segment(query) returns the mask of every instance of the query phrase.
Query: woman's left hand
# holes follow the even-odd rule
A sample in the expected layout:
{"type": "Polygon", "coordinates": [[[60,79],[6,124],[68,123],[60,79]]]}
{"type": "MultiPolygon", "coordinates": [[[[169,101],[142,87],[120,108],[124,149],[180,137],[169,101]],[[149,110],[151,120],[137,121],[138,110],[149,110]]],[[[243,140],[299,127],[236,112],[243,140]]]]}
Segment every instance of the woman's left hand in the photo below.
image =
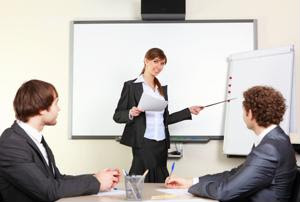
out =
{"type": "Polygon", "coordinates": [[[191,114],[198,115],[200,111],[204,109],[204,107],[200,106],[192,106],[188,108],[190,109],[189,110],[191,114]]]}

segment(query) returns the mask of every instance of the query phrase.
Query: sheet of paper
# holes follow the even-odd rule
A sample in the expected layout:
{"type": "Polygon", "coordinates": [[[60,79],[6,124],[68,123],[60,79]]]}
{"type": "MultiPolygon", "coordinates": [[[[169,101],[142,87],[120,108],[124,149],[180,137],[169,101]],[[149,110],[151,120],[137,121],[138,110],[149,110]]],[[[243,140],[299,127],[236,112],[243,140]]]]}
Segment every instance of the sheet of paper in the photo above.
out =
{"type": "Polygon", "coordinates": [[[190,193],[188,193],[188,189],[157,189],[157,191],[162,192],[167,194],[182,195],[190,195],[190,193]]]}
{"type": "Polygon", "coordinates": [[[161,195],[155,195],[151,197],[151,200],[161,200],[172,199],[177,197],[177,195],[171,194],[163,194],[161,195]]]}
{"type": "Polygon", "coordinates": [[[197,199],[166,199],[158,200],[154,199],[150,200],[146,200],[143,202],[154,202],[152,201],[157,202],[189,202],[193,201],[202,202],[208,202],[212,201],[209,199],[197,198],[199,199],[195,198],[197,199]]]}
{"type": "Polygon", "coordinates": [[[156,189],[156,191],[162,192],[165,194],[155,195],[151,197],[151,200],[146,200],[145,202],[155,201],[156,202],[189,202],[193,201],[202,202],[207,202],[216,201],[214,200],[203,198],[194,198],[184,199],[179,196],[186,197],[185,195],[189,195],[192,196],[192,194],[188,193],[188,189],[169,189],[165,188],[167,189],[156,189]]]}
{"type": "Polygon", "coordinates": [[[157,98],[150,95],[146,93],[143,93],[139,102],[138,107],[139,108],[145,111],[160,111],[164,110],[168,103],[167,101],[160,99],[157,98]]]}
{"type": "Polygon", "coordinates": [[[125,195],[126,194],[125,190],[121,190],[117,189],[117,190],[112,189],[111,191],[104,192],[100,192],[96,195],[99,196],[106,196],[121,195],[125,195]]]}

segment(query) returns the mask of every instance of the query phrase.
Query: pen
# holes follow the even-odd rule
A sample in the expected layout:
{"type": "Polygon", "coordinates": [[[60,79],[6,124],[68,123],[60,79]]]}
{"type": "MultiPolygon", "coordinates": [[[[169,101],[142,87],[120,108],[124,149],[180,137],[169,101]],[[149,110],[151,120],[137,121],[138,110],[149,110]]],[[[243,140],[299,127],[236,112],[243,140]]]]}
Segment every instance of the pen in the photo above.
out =
{"type": "Polygon", "coordinates": [[[127,174],[125,170],[123,169],[122,168],[123,175],[126,176],[127,176],[127,174]]]}
{"type": "Polygon", "coordinates": [[[175,166],[175,162],[173,162],[171,169],[170,176],[171,176],[174,170],[175,166]]]}
{"type": "Polygon", "coordinates": [[[148,169],[143,173],[142,178],[141,177],[137,183],[138,184],[139,184],[143,181],[149,170],[148,169]]]}
{"type": "Polygon", "coordinates": [[[148,169],[144,172],[143,177],[144,179],[147,174],[149,170],[148,169]]]}
{"type": "MultiPolygon", "coordinates": [[[[134,189],[134,188],[131,183],[129,179],[128,180],[127,182],[125,178],[126,185],[127,184],[129,188],[130,189],[131,189],[133,194],[136,200],[137,199],[138,200],[139,199],[137,194],[134,189]]],[[[123,168],[122,170],[123,174],[125,177],[129,175],[127,173],[123,168]]]]}

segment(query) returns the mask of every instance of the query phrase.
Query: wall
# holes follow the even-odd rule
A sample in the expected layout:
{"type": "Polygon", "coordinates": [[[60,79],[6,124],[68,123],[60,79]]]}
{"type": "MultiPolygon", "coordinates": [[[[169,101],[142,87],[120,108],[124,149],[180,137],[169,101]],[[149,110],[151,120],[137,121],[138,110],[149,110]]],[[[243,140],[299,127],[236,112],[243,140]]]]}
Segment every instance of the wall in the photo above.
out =
{"type": "MultiPolygon", "coordinates": [[[[117,167],[129,169],[131,158],[130,148],[121,145],[113,140],[70,140],[68,136],[69,90],[70,46],[70,21],[75,20],[140,20],[140,0],[57,0],[47,1],[29,0],[25,1],[17,0],[0,0],[0,93],[0,131],[12,124],[14,117],[12,102],[16,91],[24,81],[35,78],[45,80],[54,84],[59,92],[59,102],[61,110],[57,125],[53,127],[47,127],[43,132],[55,155],[57,163],[62,172],[73,174],[93,172],[106,167],[117,167]]],[[[244,19],[253,18],[258,20],[258,48],[268,48],[294,44],[296,52],[296,75],[299,75],[300,43],[299,39],[300,33],[300,2],[296,0],[283,1],[279,0],[249,0],[245,1],[235,0],[186,0],[186,19],[244,19]]],[[[184,144],[184,158],[179,161],[176,166],[175,174],[183,176],[193,176],[227,169],[240,163],[243,159],[235,159],[227,158],[222,153],[222,141],[212,141],[207,144],[184,144]]],[[[300,84],[298,76],[297,81],[297,88],[300,84]]],[[[300,99],[299,93],[297,99],[299,103],[300,99]]],[[[299,105],[297,115],[300,115],[299,105]]]]}

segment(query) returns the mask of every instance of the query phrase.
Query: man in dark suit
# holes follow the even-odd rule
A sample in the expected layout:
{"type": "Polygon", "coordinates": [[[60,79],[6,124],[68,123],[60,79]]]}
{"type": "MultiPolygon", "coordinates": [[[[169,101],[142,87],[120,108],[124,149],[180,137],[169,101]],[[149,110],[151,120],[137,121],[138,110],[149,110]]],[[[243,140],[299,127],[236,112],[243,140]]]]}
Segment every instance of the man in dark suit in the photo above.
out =
{"type": "Polygon", "coordinates": [[[243,118],[248,128],[252,130],[257,136],[254,146],[243,164],[229,171],[212,175],[208,175],[190,180],[181,178],[173,177],[168,178],[165,183],[168,188],[189,188],[188,191],[193,194],[198,196],[210,198],[222,201],[238,201],[265,202],[269,201],[288,202],[291,197],[292,188],[296,173],[296,165],[295,154],[289,138],[285,133],[278,125],[282,120],[286,108],[282,94],[272,88],[263,86],[255,86],[244,92],[244,96],[243,107],[244,111],[243,118]]]}
{"type": "Polygon", "coordinates": [[[95,174],[74,176],[66,175],[62,175],[56,166],[54,157],[41,132],[46,125],[55,125],[59,110],[58,103],[58,95],[56,89],[52,84],[38,80],[30,80],[22,85],[19,89],[14,100],[14,107],[17,119],[12,126],[4,131],[0,138],[0,197],[5,202],[27,202],[54,201],[64,197],[68,197],[91,194],[95,194],[101,191],[111,190],[120,180],[120,173],[118,169],[106,169],[95,174]]]}

